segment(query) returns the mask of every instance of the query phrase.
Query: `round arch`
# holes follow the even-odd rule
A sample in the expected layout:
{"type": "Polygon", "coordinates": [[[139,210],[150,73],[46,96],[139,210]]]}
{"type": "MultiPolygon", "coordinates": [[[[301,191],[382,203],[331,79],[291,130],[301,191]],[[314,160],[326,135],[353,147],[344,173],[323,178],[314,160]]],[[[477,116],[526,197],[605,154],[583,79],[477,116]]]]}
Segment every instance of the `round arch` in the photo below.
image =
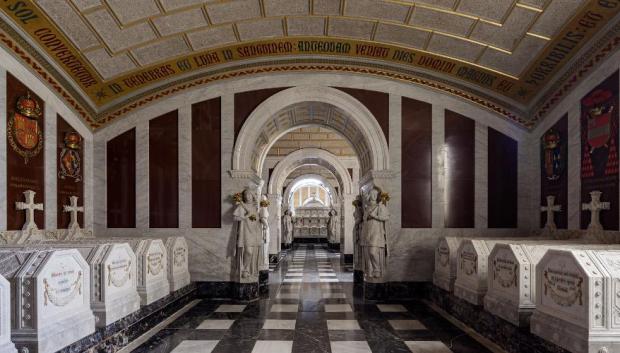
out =
{"type": "Polygon", "coordinates": [[[322,166],[329,170],[337,179],[344,194],[349,194],[355,191],[351,177],[346,168],[336,156],[325,150],[314,148],[305,148],[293,152],[289,154],[284,158],[275,166],[268,184],[268,194],[279,194],[283,187],[287,177],[295,169],[303,165],[313,164],[322,166]]]}
{"type": "Polygon", "coordinates": [[[283,201],[282,206],[286,208],[289,204],[290,195],[294,192],[293,188],[296,183],[305,179],[311,178],[318,180],[328,189],[332,196],[331,197],[332,206],[338,206],[340,203],[338,199],[339,195],[336,191],[332,184],[326,179],[324,177],[317,174],[306,174],[298,177],[291,181],[285,190],[282,196],[283,201]]]}
{"type": "Polygon", "coordinates": [[[276,93],[259,105],[250,115],[243,125],[237,138],[233,152],[232,169],[239,171],[253,171],[257,173],[261,170],[268,150],[282,135],[296,128],[309,125],[322,126],[333,129],[347,138],[357,152],[362,172],[366,173],[372,170],[389,170],[389,153],[386,139],[381,128],[372,113],[360,102],[351,96],[335,88],[323,86],[298,86],[276,93]],[[286,109],[297,105],[306,104],[311,106],[302,108],[312,110],[312,103],[322,107],[328,107],[327,113],[317,117],[311,114],[307,117],[301,119],[286,109]]]}

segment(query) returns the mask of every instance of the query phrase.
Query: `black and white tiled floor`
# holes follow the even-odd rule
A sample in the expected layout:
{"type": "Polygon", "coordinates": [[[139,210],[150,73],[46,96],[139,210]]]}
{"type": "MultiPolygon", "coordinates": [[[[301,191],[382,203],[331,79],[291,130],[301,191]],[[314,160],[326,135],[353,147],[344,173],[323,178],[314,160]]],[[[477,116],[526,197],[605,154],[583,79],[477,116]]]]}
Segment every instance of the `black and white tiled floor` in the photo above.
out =
{"type": "Polygon", "coordinates": [[[246,305],[241,303],[204,300],[194,307],[133,352],[140,353],[330,353],[386,353],[391,352],[440,353],[485,353],[489,351],[423,304],[415,302],[377,304],[366,302],[353,294],[354,290],[352,273],[341,268],[339,257],[319,245],[302,245],[291,251],[284,262],[270,273],[270,294],[264,298],[246,305]]]}

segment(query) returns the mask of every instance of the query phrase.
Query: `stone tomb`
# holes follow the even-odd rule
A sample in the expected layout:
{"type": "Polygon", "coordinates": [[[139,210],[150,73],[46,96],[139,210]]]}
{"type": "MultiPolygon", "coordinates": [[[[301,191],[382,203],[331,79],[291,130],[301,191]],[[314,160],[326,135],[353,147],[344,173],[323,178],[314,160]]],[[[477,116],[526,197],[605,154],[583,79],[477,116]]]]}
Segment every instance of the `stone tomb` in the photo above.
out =
{"type": "MultiPolygon", "coordinates": [[[[476,239],[464,239],[461,243],[458,249],[456,259],[457,263],[456,270],[456,279],[454,283],[454,295],[475,305],[483,305],[483,299],[487,291],[487,275],[488,257],[496,244],[507,243],[517,243],[540,242],[541,238],[511,238],[493,239],[480,238],[476,239]]],[[[548,241],[550,239],[543,239],[548,241]]]]}
{"type": "MultiPolygon", "coordinates": [[[[498,316],[515,325],[524,327],[529,325],[529,318],[535,308],[536,282],[536,266],[548,249],[610,249],[611,245],[578,244],[565,242],[547,242],[549,243],[505,244],[496,244],[488,258],[488,266],[489,272],[487,280],[487,292],[484,298],[484,306],[486,310],[498,316]]],[[[620,249],[618,246],[614,247],[620,249]]]]}
{"type": "MultiPolygon", "coordinates": [[[[433,275],[433,284],[449,292],[454,292],[454,285],[457,275],[457,265],[458,261],[457,257],[458,249],[463,241],[473,239],[471,238],[445,236],[440,239],[435,249],[435,267],[433,275]]],[[[478,238],[476,239],[489,240],[500,240],[504,241],[509,239],[516,240],[549,239],[547,238],[513,238],[478,238]]]]}
{"type": "Polygon", "coordinates": [[[620,352],[620,295],[620,250],[549,249],[536,266],[536,308],[531,318],[530,328],[532,333],[569,351],[577,353],[605,353],[620,352]]]}
{"type": "Polygon", "coordinates": [[[163,239],[168,255],[168,279],[170,287],[170,291],[176,291],[190,284],[190,277],[188,259],[188,249],[186,239],[181,236],[172,236],[163,239]]]}
{"type": "MultiPolygon", "coordinates": [[[[95,244],[118,243],[128,243],[134,252],[137,260],[137,291],[141,299],[140,303],[142,306],[150,304],[166,296],[170,293],[170,287],[168,277],[167,249],[161,239],[144,237],[146,238],[87,238],[75,240],[65,243],[68,244],[95,244]]],[[[50,241],[51,245],[56,241],[50,241]]]]}
{"type": "Polygon", "coordinates": [[[11,319],[10,284],[4,277],[0,275],[0,352],[5,353],[17,353],[15,346],[11,341],[11,319]]]}
{"type": "Polygon", "coordinates": [[[39,353],[52,353],[93,333],[95,329],[95,319],[90,308],[90,270],[86,262],[78,251],[74,249],[50,250],[26,250],[6,249],[0,251],[0,273],[10,281],[14,295],[11,299],[12,340],[20,352],[39,353]]]}
{"type": "Polygon", "coordinates": [[[104,327],[140,309],[140,298],[137,292],[137,262],[135,254],[128,243],[116,243],[90,244],[74,241],[59,241],[33,245],[49,248],[73,248],[79,251],[86,260],[90,268],[91,292],[91,307],[95,316],[97,327],[104,327]]]}
{"type": "Polygon", "coordinates": [[[442,237],[439,241],[435,249],[435,266],[433,276],[433,283],[438,287],[450,292],[453,292],[454,288],[454,281],[456,280],[457,262],[457,252],[461,242],[468,238],[458,237],[442,237]]]}

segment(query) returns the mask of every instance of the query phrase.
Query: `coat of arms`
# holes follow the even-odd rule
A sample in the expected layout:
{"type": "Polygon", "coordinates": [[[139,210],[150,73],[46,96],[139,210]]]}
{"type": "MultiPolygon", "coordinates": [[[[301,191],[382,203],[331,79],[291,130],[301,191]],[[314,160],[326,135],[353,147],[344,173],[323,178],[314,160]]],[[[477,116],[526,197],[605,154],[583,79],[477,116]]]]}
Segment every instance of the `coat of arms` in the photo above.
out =
{"type": "Polygon", "coordinates": [[[32,158],[36,156],[41,152],[43,145],[43,140],[42,131],[37,119],[41,117],[41,110],[38,102],[28,94],[18,98],[15,111],[9,119],[7,129],[8,141],[12,149],[23,158],[26,164],[32,158]]]}
{"type": "Polygon", "coordinates": [[[59,162],[59,170],[58,174],[61,179],[69,178],[73,179],[77,182],[81,181],[81,162],[79,150],[80,150],[81,136],[75,132],[69,132],[65,134],[64,141],[64,145],[60,153],[59,162]]]}
{"type": "Polygon", "coordinates": [[[617,173],[616,167],[610,168],[607,162],[614,162],[616,151],[616,128],[613,114],[616,107],[613,106],[614,98],[613,93],[607,89],[598,89],[593,92],[584,99],[583,103],[586,108],[587,128],[586,143],[587,141],[587,153],[589,154],[591,166],[586,165],[590,171],[590,176],[603,176],[617,173]]]}
{"type": "Polygon", "coordinates": [[[546,179],[552,181],[558,180],[562,174],[565,163],[565,157],[562,150],[564,141],[562,141],[560,133],[554,129],[550,129],[542,138],[542,161],[544,173],[546,179]]]}

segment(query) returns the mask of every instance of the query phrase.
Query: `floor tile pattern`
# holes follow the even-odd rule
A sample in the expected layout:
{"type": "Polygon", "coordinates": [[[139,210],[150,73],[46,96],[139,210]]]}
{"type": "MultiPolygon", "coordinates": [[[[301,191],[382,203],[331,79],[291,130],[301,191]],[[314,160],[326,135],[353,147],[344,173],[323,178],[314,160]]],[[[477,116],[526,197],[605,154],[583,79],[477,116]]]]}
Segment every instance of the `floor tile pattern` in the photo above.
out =
{"type": "Polygon", "coordinates": [[[245,304],[228,301],[204,300],[138,348],[134,353],[372,353],[489,353],[489,351],[422,303],[414,301],[398,303],[380,303],[364,301],[361,297],[359,287],[353,285],[352,270],[341,266],[339,254],[332,253],[320,245],[297,245],[278,266],[271,268],[269,291],[260,300],[245,304]]]}

